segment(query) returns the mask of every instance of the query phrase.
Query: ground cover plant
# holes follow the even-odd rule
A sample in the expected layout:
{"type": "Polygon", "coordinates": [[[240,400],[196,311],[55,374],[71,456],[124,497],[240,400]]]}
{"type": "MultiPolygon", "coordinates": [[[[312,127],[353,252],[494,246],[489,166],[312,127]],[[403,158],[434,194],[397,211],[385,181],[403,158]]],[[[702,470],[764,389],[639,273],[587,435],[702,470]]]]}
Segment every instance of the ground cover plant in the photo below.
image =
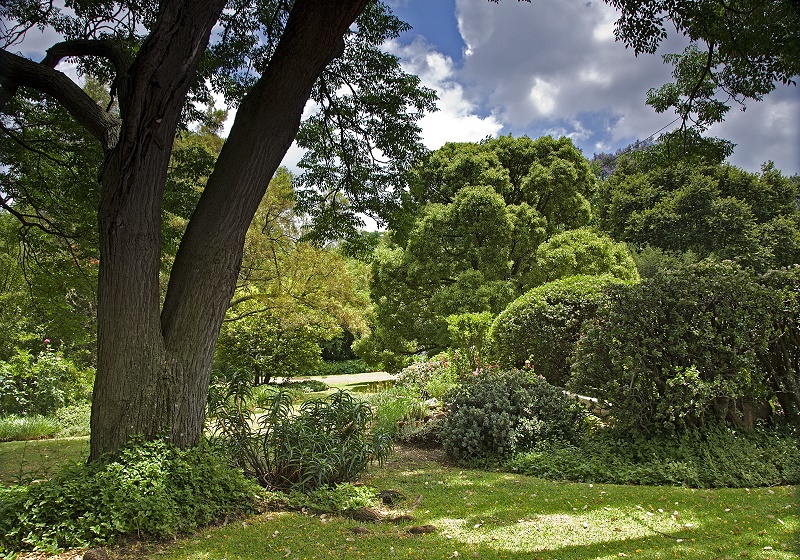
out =
{"type": "Polygon", "coordinates": [[[254,511],[258,496],[258,487],[242,475],[241,471],[230,468],[223,456],[200,446],[184,452],[159,440],[145,443],[135,442],[112,460],[82,464],[76,463],[58,472],[52,479],[26,486],[0,487],[0,553],[34,549],[51,551],[107,543],[125,534],[149,538],[160,538],[198,529],[222,517],[254,511]]]}
{"type": "Polygon", "coordinates": [[[728,426],[715,425],[699,430],[669,435],[661,434],[647,436],[617,429],[601,429],[575,444],[544,444],[533,450],[517,454],[505,464],[505,469],[553,480],[566,480],[598,483],[678,485],[697,488],[722,487],[765,487],[784,484],[800,484],[800,438],[787,429],[761,427],[751,432],[740,432],[728,426]]]}

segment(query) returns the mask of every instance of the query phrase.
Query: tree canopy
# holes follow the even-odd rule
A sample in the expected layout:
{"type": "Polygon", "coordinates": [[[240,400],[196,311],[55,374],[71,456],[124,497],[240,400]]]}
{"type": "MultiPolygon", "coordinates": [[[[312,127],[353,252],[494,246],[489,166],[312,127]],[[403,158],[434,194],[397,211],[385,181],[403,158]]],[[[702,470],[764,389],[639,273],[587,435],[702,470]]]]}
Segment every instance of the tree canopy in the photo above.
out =
{"type": "Polygon", "coordinates": [[[586,160],[567,138],[544,137],[537,140],[507,136],[478,143],[450,143],[432,153],[413,168],[410,183],[410,197],[388,239],[375,255],[371,288],[376,307],[376,326],[371,338],[363,342],[360,351],[374,360],[395,360],[385,353],[375,353],[381,347],[398,356],[446,348],[450,340],[446,318],[450,315],[484,312],[499,313],[515,298],[540,281],[540,272],[537,266],[537,248],[553,233],[577,228],[587,224],[591,219],[590,199],[596,191],[596,181],[586,160]]]}

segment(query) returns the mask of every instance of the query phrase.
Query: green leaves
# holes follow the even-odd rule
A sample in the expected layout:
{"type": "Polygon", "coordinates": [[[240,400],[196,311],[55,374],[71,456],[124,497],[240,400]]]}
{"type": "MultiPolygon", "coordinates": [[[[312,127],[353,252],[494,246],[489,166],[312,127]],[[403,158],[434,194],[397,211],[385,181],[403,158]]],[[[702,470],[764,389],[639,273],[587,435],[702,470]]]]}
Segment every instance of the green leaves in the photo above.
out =
{"type": "Polygon", "coordinates": [[[480,373],[465,382],[448,395],[450,411],[439,436],[445,449],[453,457],[464,462],[510,456],[515,453],[533,449],[536,445],[546,442],[576,442],[584,431],[583,421],[585,413],[582,408],[557,388],[525,371],[513,370],[505,372],[480,373]]]}
{"type": "Polygon", "coordinates": [[[365,469],[371,461],[384,461],[391,449],[391,440],[386,434],[372,429],[373,413],[370,405],[341,390],[326,398],[306,401],[295,411],[293,400],[286,392],[278,391],[261,415],[253,420],[247,401],[222,400],[212,411],[215,417],[212,427],[215,440],[227,449],[238,466],[264,486],[276,489],[307,491],[350,480],[365,469]]]}
{"type": "Polygon", "coordinates": [[[652,432],[698,428],[716,419],[750,430],[758,419],[775,416],[768,400],[777,398],[786,419],[796,417],[797,375],[797,342],[793,328],[785,330],[797,315],[797,269],[771,273],[761,278],[732,264],[705,261],[675,270],[663,272],[636,285],[615,287],[611,292],[609,302],[600,308],[595,321],[584,326],[575,354],[571,387],[575,390],[613,404],[612,409],[615,420],[621,426],[652,432]]]}
{"type": "Polygon", "coordinates": [[[672,107],[683,121],[682,131],[690,129],[701,132],[714,123],[722,121],[733,103],[743,106],[748,99],[757,101],[774,89],[776,83],[791,84],[800,72],[800,37],[796,31],[800,26],[800,12],[793,0],[738,0],[727,2],[715,0],[691,3],[662,0],[606,0],[621,12],[616,28],[617,39],[623,41],[637,53],[655,53],[667,36],[667,29],[673,26],[678,33],[692,41],[682,54],[671,54],[664,57],[665,62],[674,65],[674,82],[648,92],[648,102],[660,113],[672,107]]]}
{"type": "Polygon", "coordinates": [[[548,234],[584,225],[590,218],[589,197],[593,196],[596,184],[588,163],[568,139],[543,138],[536,140],[508,136],[477,143],[449,143],[418,162],[410,175],[410,196],[401,219],[396,219],[385,249],[379,250],[373,265],[372,295],[376,305],[376,327],[368,341],[361,343],[361,351],[384,360],[386,355],[374,351],[377,346],[401,357],[421,351],[440,351],[452,344],[444,317],[458,314],[488,312],[497,314],[520,292],[531,286],[537,248],[548,234]]]}
{"type": "Polygon", "coordinates": [[[65,548],[84,547],[111,542],[117,537],[128,533],[160,538],[196,529],[226,515],[253,511],[257,488],[237,471],[228,467],[224,458],[200,447],[185,452],[170,447],[161,440],[145,444],[138,443],[123,450],[117,459],[102,463],[75,465],[63,471],[50,480],[11,492],[0,493],[0,552],[32,549],[56,551],[65,548]]]}

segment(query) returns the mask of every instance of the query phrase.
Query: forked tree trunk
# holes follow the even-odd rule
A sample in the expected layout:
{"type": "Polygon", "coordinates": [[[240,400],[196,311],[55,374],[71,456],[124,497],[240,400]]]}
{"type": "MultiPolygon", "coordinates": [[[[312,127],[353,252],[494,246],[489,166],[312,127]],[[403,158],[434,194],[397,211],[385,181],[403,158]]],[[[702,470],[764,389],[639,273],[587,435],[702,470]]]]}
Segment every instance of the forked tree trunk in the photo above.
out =
{"type": "Polygon", "coordinates": [[[123,127],[120,142],[108,159],[104,172],[100,214],[101,255],[98,312],[98,368],[93,400],[90,460],[117,450],[138,433],[150,439],[161,434],[183,448],[197,442],[201,434],[212,359],[217,336],[237,280],[245,234],[269,182],[296,135],[304,107],[314,83],[328,62],[343,51],[343,36],[369,0],[296,0],[279,44],[268,68],[241,104],[229,136],[188,226],[175,259],[163,308],[159,309],[159,283],[161,201],[171,146],[188,85],[217,16],[207,12],[222,10],[218,0],[215,8],[205,8],[206,19],[186,20],[197,6],[211,3],[176,2],[182,8],[161,22],[140,51],[130,75],[130,101],[122,107],[123,127]]]}

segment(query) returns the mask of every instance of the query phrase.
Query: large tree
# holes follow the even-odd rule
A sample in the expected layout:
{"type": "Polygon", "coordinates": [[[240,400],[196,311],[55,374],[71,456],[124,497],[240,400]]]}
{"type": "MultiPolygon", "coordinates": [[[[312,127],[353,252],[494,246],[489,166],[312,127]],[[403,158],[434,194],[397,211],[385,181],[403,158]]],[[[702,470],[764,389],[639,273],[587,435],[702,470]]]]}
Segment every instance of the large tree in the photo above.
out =
{"type": "MultiPolygon", "coordinates": [[[[401,116],[428,108],[430,97],[414,95],[415,83],[392,66],[376,46],[403,27],[389,22],[385,10],[367,0],[121,0],[66,0],[62,11],[53,1],[7,0],[0,5],[3,49],[0,53],[0,113],[10,99],[31,88],[55,98],[101,145],[105,156],[98,172],[101,186],[98,214],[100,261],[98,288],[98,371],[92,411],[91,459],[123,446],[133,433],[153,437],[165,431],[176,445],[187,446],[199,439],[214,343],[237,280],[245,234],[269,181],[298,132],[305,105],[311,95],[321,111],[298,141],[305,145],[322,136],[319,150],[310,150],[324,166],[307,161],[314,183],[326,186],[320,196],[309,190],[308,205],[330,224],[345,223],[355,210],[373,210],[389,201],[377,188],[400,185],[392,179],[414,150],[394,149],[416,139],[412,119],[401,116]],[[162,202],[173,140],[183,115],[194,116],[191,101],[209,101],[207,83],[239,102],[236,120],[183,235],[162,302],[160,287],[162,202]],[[66,57],[79,57],[83,70],[107,79],[119,104],[119,114],[106,111],[55,66],[66,57]],[[54,29],[66,39],[50,48],[41,64],[10,51],[33,28],[54,29]],[[348,200],[336,195],[349,190],[348,200]],[[384,154],[394,161],[383,165],[384,154]]],[[[736,13],[737,4],[766,4],[785,8],[781,19],[758,17],[768,40],[743,44],[768,63],[756,77],[765,83],[798,72],[785,64],[784,49],[776,54],[764,48],[776,36],[797,37],[795,1],[666,2],[617,2],[628,21],[644,21],[644,33],[636,26],[620,26],[621,34],[635,45],[660,23],[642,8],[683,5],[682,13],[665,12],[681,30],[697,35],[713,33],[724,43],[727,36],[716,31],[729,23],[725,18],[712,19],[713,27],[694,26],[686,14],[708,12],[708,5],[736,13]]],[[[727,42],[740,47],[738,34],[727,42]]]]}

